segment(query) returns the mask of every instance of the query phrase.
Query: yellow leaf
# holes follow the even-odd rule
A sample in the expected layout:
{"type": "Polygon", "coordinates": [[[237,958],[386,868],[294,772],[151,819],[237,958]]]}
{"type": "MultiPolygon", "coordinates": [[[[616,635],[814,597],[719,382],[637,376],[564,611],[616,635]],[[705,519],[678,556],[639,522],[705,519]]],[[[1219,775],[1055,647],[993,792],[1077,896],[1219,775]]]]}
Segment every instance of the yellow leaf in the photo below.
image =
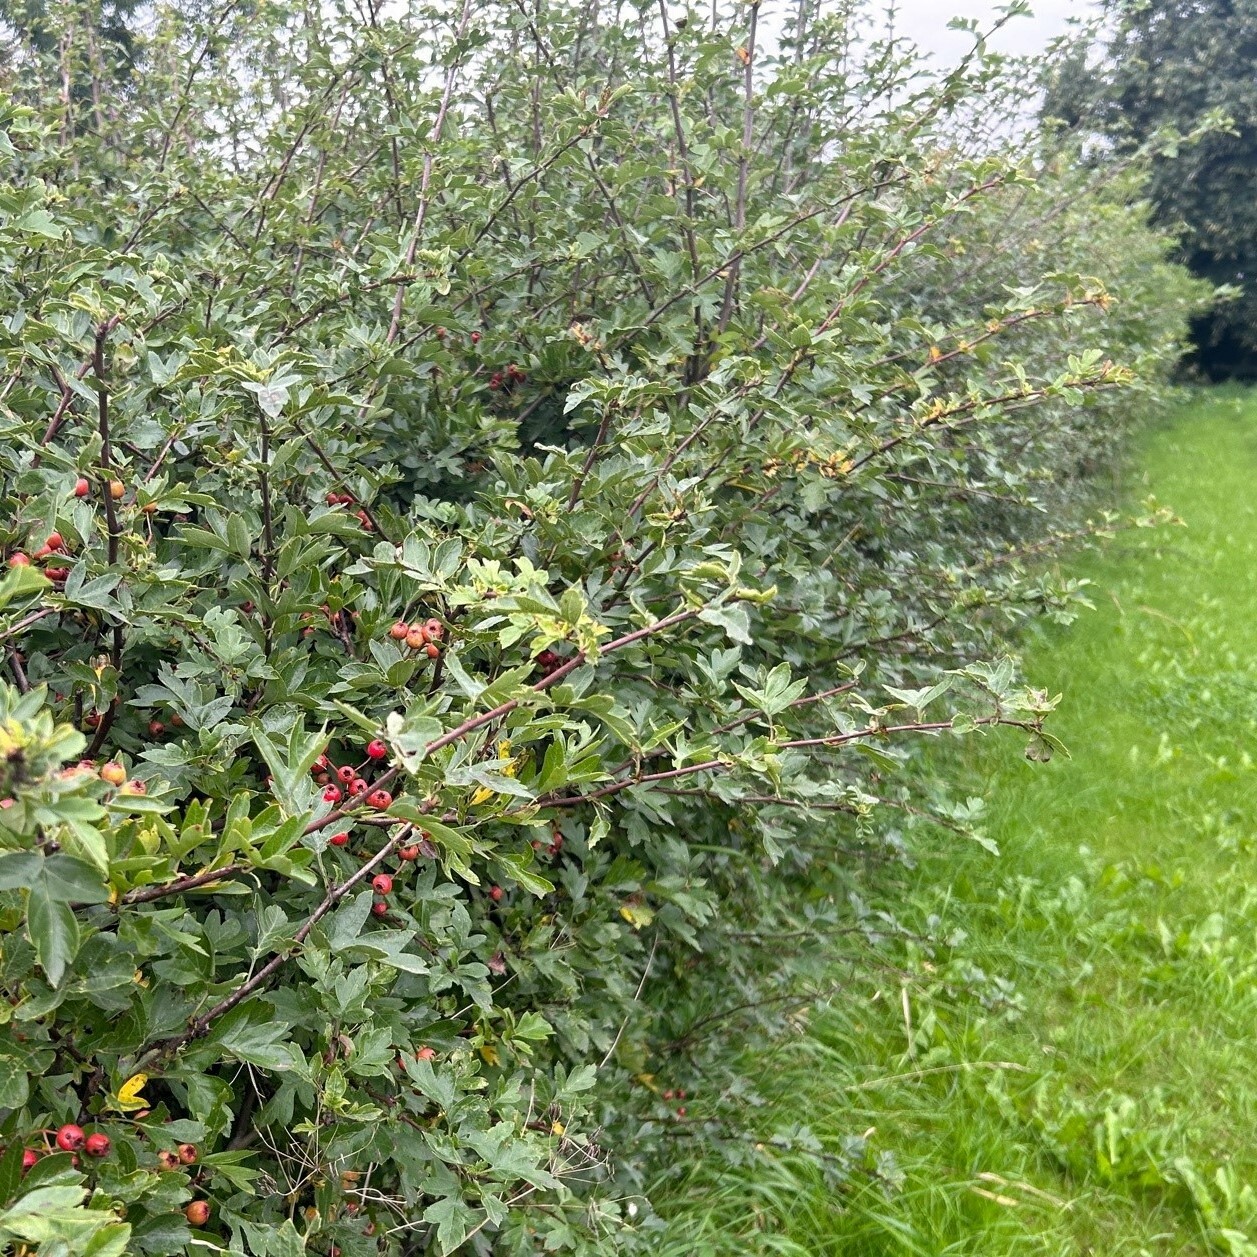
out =
{"type": "Polygon", "coordinates": [[[625,905],[620,907],[619,912],[622,917],[635,931],[650,924],[653,919],[653,911],[641,905],[625,905]]]}
{"type": "Polygon", "coordinates": [[[133,1111],[148,1107],[148,1102],[140,1095],[149,1078],[145,1073],[137,1073],[127,1080],[119,1089],[117,1096],[117,1106],[124,1111],[133,1111]]]}
{"type": "Polygon", "coordinates": [[[557,1120],[552,1123],[551,1132],[553,1135],[561,1137],[565,1134],[565,1126],[557,1120]]]}
{"type": "Polygon", "coordinates": [[[500,1059],[499,1054],[496,1048],[493,1044],[485,1043],[479,1049],[480,1054],[486,1063],[492,1066],[498,1066],[500,1059]]]}

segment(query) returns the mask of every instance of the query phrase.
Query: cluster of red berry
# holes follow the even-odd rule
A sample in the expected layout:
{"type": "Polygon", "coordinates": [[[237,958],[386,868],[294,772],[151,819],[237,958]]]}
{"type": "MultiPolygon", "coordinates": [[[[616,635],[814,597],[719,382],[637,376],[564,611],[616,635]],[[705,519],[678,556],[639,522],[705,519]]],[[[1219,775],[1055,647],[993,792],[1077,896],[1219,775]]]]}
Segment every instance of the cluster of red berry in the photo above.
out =
{"type": "MultiPolygon", "coordinates": [[[[418,841],[398,847],[397,855],[401,863],[398,868],[399,874],[407,864],[419,860],[422,856],[435,857],[437,852],[426,832],[420,831],[418,841]]],[[[371,910],[378,917],[386,916],[389,910],[388,898],[394,890],[394,876],[388,873],[376,873],[370,883],[376,897],[371,910]]],[[[330,848],[345,848],[351,838],[347,829],[332,834],[328,841],[330,848]]],[[[377,741],[370,744],[369,753],[373,747],[384,751],[383,744],[377,741]]],[[[365,850],[359,854],[364,858],[369,858],[370,852],[365,850]]]]}
{"type": "Polygon", "coordinates": [[[325,753],[318,756],[311,770],[317,784],[323,785],[322,799],[327,803],[337,805],[344,801],[361,800],[374,810],[384,811],[393,803],[392,793],[380,786],[373,789],[365,774],[388,757],[388,747],[376,738],[365,747],[366,758],[357,766],[346,764],[334,765],[325,753]]]}
{"type": "Polygon", "coordinates": [[[402,642],[413,651],[422,651],[430,658],[435,660],[441,653],[440,643],[444,635],[444,627],[440,620],[432,618],[421,624],[412,624],[399,620],[390,627],[388,636],[395,641],[402,642]]]}
{"type": "MultiPolygon", "coordinates": [[[[89,1157],[103,1159],[111,1153],[111,1140],[102,1132],[87,1133],[76,1123],[65,1123],[54,1132],[44,1131],[45,1136],[52,1134],[56,1150],[71,1154],[73,1166],[79,1166],[79,1152],[89,1157]]],[[[199,1157],[198,1149],[191,1143],[181,1143],[175,1151],[163,1150],[157,1153],[158,1167],[163,1170],[174,1170],[194,1165],[199,1157]]],[[[194,1200],[184,1207],[185,1218],[193,1226],[203,1226],[208,1222],[211,1211],[208,1200],[194,1200]]],[[[29,1147],[23,1150],[22,1166],[24,1174],[37,1164],[43,1154],[39,1149],[29,1147]]]]}
{"type": "MultiPolygon", "coordinates": [[[[60,532],[52,531],[42,545],[33,552],[33,557],[22,551],[16,551],[8,558],[8,565],[11,569],[31,565],[32,561],[43,564],[66,552],[64,540],[60,532]]],[[[69,569],[61,566],[44,566],[44,574],[55,583],[64,582],[69,574],[69,569]]]]}
{"type": "Polygon", "coordinates": [[[534,852],[540,853],[544,852],[553,858],[557,856],[562,851],[564,840],[562,833],[557,828],[552,831],[551,841],[548,845],[539,839],[534,839],[531,844],[534,852]]]}
{"type": "MultiPolygon", "coordinates": [[[[339,505],[350,506],[354,505],[356,501],[352,494],[333,491],[329,491],[326,495],[325,501],[330,507],[339,505]]],[[[356,516],[364,531],[373,531],[373,525],[370,517],[365,510],[360,508],[356,512],[356,516]]]]}
{"type": "MultiPolygon", "coordinates": [[[[91,1158],[102,1159],[111,1153],[111,1140],[102,1132],[87,1133],[77,1123],[65,1123],[54,1132],[49,1130],[43,1132],[46,1141],[51,1134],[55,1150],[71,1154],[73,1166],[79,1166],[79,1152],[91,1158]]],[[[164,1149],[157,1153],[158,1168],[164,1171],[177,1170],[195,1165],[200,1157],[196,1144],[180,1143],[175,1150],[164,1149]]],[[[203,1226],[208,1222],[211,1212],[209,1202],[203,1199],[190,1202],[184,1209],[185,1218],[193,1226],[203,1226]]],[[[33,1168],[44,1153],[54,1151],[45,1144],[43,1151],[30,1147],[24,1148],[22,1162],[23,1174],[33,1168]]]]}
{"type": "Polygon", "coordinates": [[[543,675],[547,675],[559,667],[563,662],[562,657],[552,650],[546,649],[539,652],[535,657],[534,661],[543,675]]]}
{"type": "MultiPolygon", "coordinates": [[[[73,491],[73,496],[80,499],[88,497],[91,491],[91,485],[87,478],[81,476],[76,479],[73,491]]],[[[120,500],[125,496],[126,487],[123,482],[115,479],[110,481],[108,485],[109,496],[115,501],[120,500]]]]}
{"type": "Polygon", "coordinates": [[[510,363],[505,372],[494,372],[491,376],[488,383],[490,389],[497,391],[528,380],[527,374],[514,363],[510,363]]]}

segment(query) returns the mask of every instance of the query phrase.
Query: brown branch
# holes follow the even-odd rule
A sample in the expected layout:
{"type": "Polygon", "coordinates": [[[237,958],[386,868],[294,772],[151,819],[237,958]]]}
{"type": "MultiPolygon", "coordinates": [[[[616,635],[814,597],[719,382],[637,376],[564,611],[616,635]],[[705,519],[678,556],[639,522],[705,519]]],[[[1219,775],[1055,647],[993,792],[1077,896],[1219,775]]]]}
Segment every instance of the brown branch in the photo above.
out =
{"type": "MultiPolygon", "coordinates": [[[[742,51],[744,56],[743,91],[743,127],[739,159],[733,223],[734,230],[739,236],[745,229],[748,174],[751,149],[754,136],[754,102],[753,98],[754,78],[753,64],[755,52],[759,4],[759,0],[753,0],[749,8],[749,31],[747,44],[742,51]]],[[[740,274],[740,260],[730,266],[726,279],[718,330],[723,332],[731,318],[740,274]]]]}
{"type": "MultiPolygon", "coordinates": [[[[460,63],[457,58],[452,58],[446,72],[438,113],[430,133],[429,144],[424,153],[419,195],[419,203],[405,256],[405,264],[408,269],[413,266],[424,224],[429,203],[431,179],[434,161],[432,147],[439,141],[450,106],[454,84],[460,63]]],[[[390,324],[385,341],[386,345],[393,345],[400,331],[406,286],[401,284],[397,290],[390,324]]],[[[471,11],[471,0],[463,0],[463,6],[455,36],[455,41],[461,41],[465,35],[471,11]]]]}
{"type": "MultiPolygon", "coordinates": [[[[122,315],[116,315],[99,325],[96,331],[92,362],[92,370],[96,380],[98,405],[98,428],[101,444],[101,465],[104,473],[101,484],[108,534],[108,562],[111,567],[118,563],[120,528],[115,501],[110,490],[113,477],[109,406],[110,396],[108,389],[104,349],[107,338],[121,320],[122,315]]],[[[120,621],[112,627],[111,663],[116,670],[120,670],[123,650],[123,631],[120,621]]]]}
{"type": "Polygon", "coordinates": [[[122,897],[120,904],[129,906],[153,901],[161,898],[191,890],[219,881],[242,869],[240,864],[231,864],[197,874],[183,876],[171,882],[141,890],[133,890],[122,897]]]}
{"type": "Polygon", "coordinates": [[[288,961],[309,935],[316,924],[350,892],[375,870],[411,832],[412,826],[406,825],[342,885],[333,887],[299,929],[286,949],[276,952],[267,963],[234,991],[192,1022],[186,1031],[142,1051],[137,1058],[133,1072],[138,1072],[145,1064],[174,1054],[188,1043],[204,1036],[215,1021],[237,1006],[264,985],[288,961]]]}
{"type": "MultiPolygon", "coordinates": [[[[471,717],[426,745],[423,752],[425,758],[484,726],[505,716],[520,706],[521,699],[511,699],[482,714],[471,717]]],[[[600,654],[604,656],[666,629],[696,618],[702,607],[677,613],[614,640],[602,648],[600,654]]],[[[529,688],[536,693],[544,692],[586,662],[586,652],[578,652],[574,657],[548,674],[529,688]]],[[[352,813],[337,809],[326,816],[307,825],[303,833],[314,833],[335,824],[347,816],[353,819],[352,813]]],[[[395,766],[380,776],[373,785],[380,788],[392,782],[401,770],[395,766]]]]}
{"type": "MultiPolygon", "coordinates": [[[[723,772],[735,766],[736,761],[730,757],[726,759],[714,759],[659,773],[640,774],[614,782],[585,794],[538,800],[538,806],[551,808],[574,807],[608,797],[634,787],[678,778],[702,772],[723,772]]],[[[808,749],[816,747],[834,747],[869,738],[911,733],[932,733],[954,728],[951,720],[936,722],[923,722],[894,726],[873,726],[847,733],[815,738],[790,740],[776,743],[775,749],[808,749]]],[[[978,726],[1002,725],[1021,728],[1029,732],[1038,732],[1033,722],[1011,720],[997,714],[987,717],[974,718],[974,724],[978,726]]],[[[774,798],[774,802],[786,803],[789,801],[774,798]]]]}

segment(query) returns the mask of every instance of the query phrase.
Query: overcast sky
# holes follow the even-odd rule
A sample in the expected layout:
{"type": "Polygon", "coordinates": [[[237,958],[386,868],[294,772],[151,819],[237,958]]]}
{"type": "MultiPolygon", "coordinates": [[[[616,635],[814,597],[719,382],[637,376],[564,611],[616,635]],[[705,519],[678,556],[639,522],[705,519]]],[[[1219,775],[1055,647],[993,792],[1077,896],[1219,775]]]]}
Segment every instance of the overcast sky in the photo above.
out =
{"type": "MultiPolygon", "coordinates": [[[[1001,3],[997,0],[897,0],[896,32],[911,37],[920,47],[933,53],[943,62],[956,61],[968,47],[967,36],[947,29],[949,20],[955,16],[978,19],[982,28],[989,28],[1001,3]]],[[[1084,17],[1095,11],[1092,0],[1031,0],[1033,16],[1012,19],[991,44],[998,51],[1019,55],[1032,54],[1045,47],[1050,40],[1068,30],[1070,17],[1084,17]]]]}

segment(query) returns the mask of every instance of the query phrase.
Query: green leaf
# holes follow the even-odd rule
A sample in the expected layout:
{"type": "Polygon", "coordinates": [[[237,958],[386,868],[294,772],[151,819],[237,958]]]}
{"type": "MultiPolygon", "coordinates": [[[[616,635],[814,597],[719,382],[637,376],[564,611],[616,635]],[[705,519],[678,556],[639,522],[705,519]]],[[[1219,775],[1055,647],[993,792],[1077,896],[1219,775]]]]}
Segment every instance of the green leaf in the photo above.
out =
{"type": "Polygon", "coordinates": [[[449,1196],[435,1202],[426,1209],[422,1215],[425,1222],[437,1223],[437,1244],[442,1257],[451,1253],[464,1242],[473,1214],[461,1197],[449,1196]]]}
{"type": "MultiPolygon", "coordinates": [[[[15,1057],[6,1055],[0,1057],[0,1108],[19,1109],[27,1102],[30,1079],[26,1061],[15,1057]]],[[[0,1179],[4,1175],[0,1169],[0,1179]]],[[[0,1200],[4,1195],[0,1190],[0,1200]]]]}
{"type": "Polygon", "coordinates": [[[91,904],[107,902],[109,895],[109,889],[97,870],[85,862],[64,853],[56,853],[46,859],[43,872],[49,897],[57,901],[91,904]]]}
{"type": "Polygon", "coordinates": [[[505,876],[533,894],[539,897],[554,892],[554,885],[545,878],[531,871],[528,866],[532,863],[532,854],[530,850],[527,854],[519,853],[498,853],[496,858],[504,867],[506,871],[505,876]]]}
{"type": "Polygon", "coordinates": [[[740,604],[724,604],[707,607],[699,613],[697,618],[704,622],[722,628],[731,640],[740,644],[748,645],[752,644],[749,625],[749,618],[745,607],[740,604]]]}
{"type": "Polygon", "coordinates": [[[240,1060],[264,1069],[280,1071],[300,1068],[301,1060],[294,1047],[286,1041],[291,1033],[285,1024],[272,1020],[273,1015],[267,1006],[254,1001],[241,1006],[226,1015],[212,1034],[211,1039],[219,1048],[240,1060]]]}
{"type": "Polygon", "coordinates": [[[0,1234],[35,1244],[45,1244],[54,1242],[81,1243],[107,1223],[114,1221],[113,1216],[81,1208],[87,1189],[77,1186],[48,1186],[31,1191],[0,1213],[0,1234]]]}
{"type": "Polygon", "coordinates": [[[343,901],[327,920],[326,930],[329,946],[333,952],[340,951],[358,939],[370,917],[373,900],[373,894],[369,889],[343,901]]]}
{"type": "Polygon", "coordinates": [[[37,568],[30,566],[9,569],[0,581],[0,610],[17,598],[22,598],[50,588],[52,583],[37,568]]]}
{"type": "MultiPolygon", "coordinates": [[[[0,1160],[0,1204],[9,1202],[16,1194],[21,1184],[23,1171],[22,1163],[25,1150],[22,1140],[12,1139],[0,1160]]],[[[0,1096],[0,1102],[4,1107],[19,1108],[25,1103],[25,1096],[15,1102],[0,1096]]],[[[5,1058],[7,1063],[11,1058],[5,1058]]]]}
{"type": "Polygon", "coordinates": [[[59,985],[67,967],[77,954],[80,943],[78,923],[71,908],[65,902],[54,900],[42,884],[31,889],[28,899],[27,918],[28,931],[36,952],[36,957],[51,985],[55,987],[59,985]]]}
{"type": "Polygon", "coordinates": [[[42,878],[44,858],[40,852],[9,852],[0,857],[0,890],[28,889],[37,884],[42,878]]]}

